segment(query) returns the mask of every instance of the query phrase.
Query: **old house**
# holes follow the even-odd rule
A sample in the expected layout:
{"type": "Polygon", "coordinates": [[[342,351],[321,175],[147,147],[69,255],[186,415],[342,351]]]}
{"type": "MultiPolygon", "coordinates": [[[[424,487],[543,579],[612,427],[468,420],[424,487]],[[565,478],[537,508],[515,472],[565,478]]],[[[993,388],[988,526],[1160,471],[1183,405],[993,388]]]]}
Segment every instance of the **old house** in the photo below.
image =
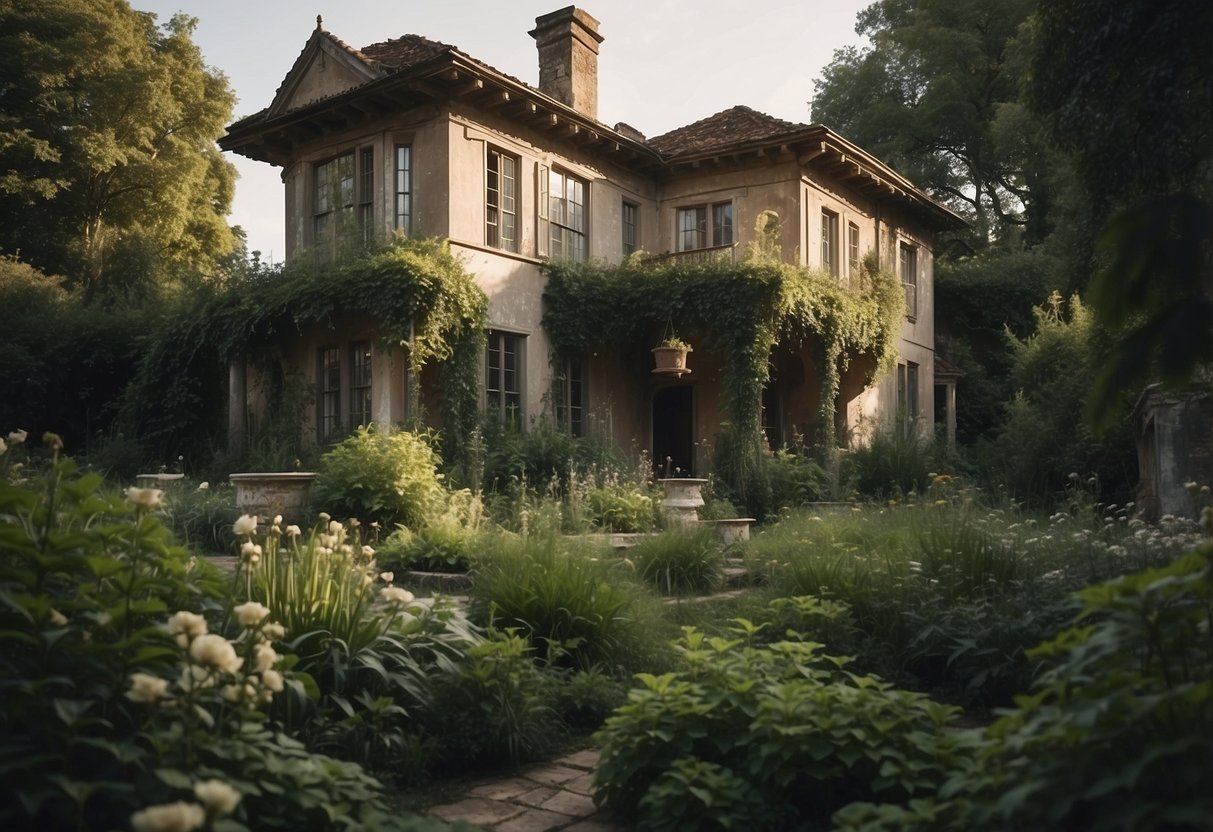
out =
{"type": "MultiPolygon", "coordinates": [[[[570,6],[538,18],[530,33],[538,47],[539,84],[534,88],[449,45],[411,34],[355,50],[317,25],[268,107],[229,126],[222,148],[281,167],[285,196],[287,258],[324,257],[351,239],[379,240],[391,233],[443,236],[489,298],[489,329],[482,361],[482,404],[524,427],[545,413],[575,433],[606,432],[625,447],[636,444],[685,472],[706,470],[708,449],[722,422],[720,375],[729,355],[707,335],[672,319],[666,325],[696,343],[688,374],[655,375],[649,350],[662,334],[660,326],[643,341],[560,355],[543,323],[546,261],[619,263],[636,251],[665,256],[665,261],[739,261],[755,245],[764,244],[784,260],[820,271],[845,290],[860,293],[865,257],[900,279],[906,304],[896,337],[896,368],[878,375],[862,355],[842,363],[836,402],[822,402],[817,345],[805,340],[778,344],[769,357],[772,377],[762,393],[762,421],[772,445],[814,432],[827,411],[840,438],[854,435],[899,412],[925,432],[934,424],[933,235],[961,221],[890,168],[824,126],[789,123],[737,105],[661,136],[647,138],[628,124],[600,122],[597,104],[597,60],[603,40],[597,19],[570,6]]],[[[381,343],[371,323],[353,316],[294,336],[282,353],[302,371],[312,391],[309,433],[323,443],[367,421],[398,422],[407,416],[409,379],[399,345],[381,343]]],[[[246,371],[232,367],[232,431],[238,431],[249,400],[246,371]]]]}

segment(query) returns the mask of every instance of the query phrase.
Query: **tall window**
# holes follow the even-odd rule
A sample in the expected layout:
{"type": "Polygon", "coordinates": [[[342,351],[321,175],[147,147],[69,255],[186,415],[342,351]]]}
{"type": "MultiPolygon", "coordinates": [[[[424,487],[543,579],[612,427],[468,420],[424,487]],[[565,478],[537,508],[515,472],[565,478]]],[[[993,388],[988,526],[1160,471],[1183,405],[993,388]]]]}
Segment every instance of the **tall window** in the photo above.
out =
{"type": "Polygon", "coordinates": [[[341,416],[341,371],[340,348],[335,346],[320,348],[318,359],[318,436],[320,441],[324,442],[334,438],[340,434],[342,429],[341,416]]]}
{"type": "Polygon", "coordinates": [[[350,427],[370,424],[372,412],[372,354],[370,342],[363,341],[350,344],[350,381],[349,385],[350,413],[350,427]]]}
{"type": "Polygon", "coordinates": [[[733,244],[733,213],[731,201],[710,205],[696,206],[679,209],[677,217],[677,247],[679,251],[688,251],[703,248],[729,245],[733,244]],[[711,227],[707,224],[710,215],[711,227]]]}
{"type": "Polygon", "coordinates": [[[314,241],[319,244],[332,243],[337,229],[346,225],[353,218],[355,199],[355,155],[351,152],[317,165],[314,170],[313,229],[314,241]]]}
{"type": "Polygon", "coordinates": [[[487,152],[486,167],[486,245],[509,251],[518,251],[517,226],[517,159],[490,147],[487,152]]]}
{"type": "Polygon", "coordinates": [[[897,398],[898,416],[903,422],[907,431],[912,432],[919,414],[918,384],[919,380],[919,364],[912,362],[897,364],[897,398]]]}
{"type": "Polygon", "coordinates": [[[396,145],[395,150],[394,179],[394,215],[393,228],[400,230],[407,235],[412,232],[412,198],[413,192],[411,147],[407,145],[396,145]]]}
{"type": "Polygon", "coordinates": [[[622,204],[622,252],[625,257],[637,251],[637,227],[639,206],[625,201],[622,204]]]}
{"type": "Polygon", "coordinates": [[[358,177],[358,220],[364,246],[368,246],[373,242],[375,231],[373,214],[374,198],[374,150],[370,146],[359,150],[358,177]]]}
{"type": "Polygon", "coordinates": [[[511,333],[492,331],[488,334],[486,353],[486,378],[485,385],[487,410],[498,413],[506,424],[520,429],[522,422],[522,370],[525,341],[524,336],[511,333]]]}
{"type": "Polygon", "coordinates": [[[549,170],[547,183],[549,240],[549,254],[552,258],[569,260],[575,262],[584,262],[588,255],[586,203],[587,186],[585,182],[572,176],[556,170],[549,170]]]}
{"type": "Polygon", "coordinates": [[[580,437],[585,435],[585,415],[587,404],[587,388],[584,361],[580,358],[565,358],[559,383],[557,402],[557,422],[566,428],[572,436],[580,437]]]}
{"type": "Polygon", "coordinates": [[[823,209],[821,219],[821,268],[836,277],[839,273],[838,249],[839,243],[839,217],[837,213],[823,209]]]}
{"type": "Polygon", "coordinates": [[[918,312],[918,247],[904,243],[900,243],[900,274],[905,292],[907,312],[907,318],[912,320],[916,319],[918,312]]]}
{"type": "Polygon", "coordinates": [[[860,272],[860,231],[858,226],[854,223],[848,223],[848,276],[853,281],[858,279],[860,272]]]}

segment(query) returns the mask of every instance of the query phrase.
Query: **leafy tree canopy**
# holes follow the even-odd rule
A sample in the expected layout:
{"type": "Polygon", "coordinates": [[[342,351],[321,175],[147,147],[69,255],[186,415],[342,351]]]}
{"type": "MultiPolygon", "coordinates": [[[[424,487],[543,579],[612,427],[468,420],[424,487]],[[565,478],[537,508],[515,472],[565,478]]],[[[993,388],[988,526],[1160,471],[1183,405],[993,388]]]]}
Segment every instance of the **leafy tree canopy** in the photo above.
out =
{"type": "Polygon", "coordinates": [[[1047,166],[1041,167],[1040,122],[1018,103],[1022,62],[1016,39],[1034,4],[1029,0],[881,0],[860,13],[855,31],[871,38],[870,47],[839,49],[817,83],[812,107],[814,120],[827,125],[878,155],[971,222],[974,234],[966,243],[980,250],[992,237],[1018,239],[1025,224],[1029,243],[1043,238],[1051,184],[1047,166]]]}
{"type": "Polygon", "coordinates": [[[205,272],[237,247],[239,237],[225,222],[233,194],[235,173],[214,144],[230,118],[235,98],[224,75],[206,65],[191,38],[196,19],[178,15],[161,27],[153,14],[134,11],[125,0],[0,0],[0,252],[15,254],[47,273],[63,274],[94,298],[101,292],[129,292],[188,269],[205,272]]]}

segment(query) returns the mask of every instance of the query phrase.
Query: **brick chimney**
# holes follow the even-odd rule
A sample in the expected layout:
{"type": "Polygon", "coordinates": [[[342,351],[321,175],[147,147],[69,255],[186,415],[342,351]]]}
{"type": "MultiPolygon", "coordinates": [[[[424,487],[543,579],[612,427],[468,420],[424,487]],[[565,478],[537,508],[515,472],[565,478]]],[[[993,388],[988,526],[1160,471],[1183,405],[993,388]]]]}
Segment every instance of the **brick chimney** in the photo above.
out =
{"type": "Polygon", "coordinates": [[[528,33],[536,40],[539,59],[539,90],[591,118],[597,120],[597,64],[599,45],[604,38],[598,34],[599,21],[584,11],[573,6],[568,7],[536,18],[536,28],[528,33]]]}

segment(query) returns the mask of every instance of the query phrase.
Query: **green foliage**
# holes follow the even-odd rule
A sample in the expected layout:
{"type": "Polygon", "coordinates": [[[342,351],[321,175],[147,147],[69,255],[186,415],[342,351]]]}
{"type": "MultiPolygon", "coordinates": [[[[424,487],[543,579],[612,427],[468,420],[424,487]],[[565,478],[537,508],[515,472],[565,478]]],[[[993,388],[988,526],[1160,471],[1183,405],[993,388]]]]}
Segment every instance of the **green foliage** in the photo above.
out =
{"type": "Polygon", "coordinates": [[[735,489],[742,489],[761,452],[760,408],[762,391],[769,378],[769,357],[777,340],[800,344],[812,339],[819,343],[823,409],[817,418],[823,429],[833,425],[833,402],[838,389],[840,369],[853,357],[864,353],[875,358],[874,368],[887,368],[895,358],[896,340],[904,314],[904,292],[894,276],[875,270],[872,258],[866,258],[860,292],[843,287],[833,277],[785,264],[761,261],[743,264],[651,262],[633,258],[616,267],[552,261],[544,266],[547,278],[543,324],[558,351],[581,352],[609,344],[651,344],[671,319],[684,331],[693,333],[699,348],[717,351],[724,361],[721,379],[728,454],[717,457],[717,473],[735,489]]]}
{"type": "Polygon", "coordinates": [[[845,458],[843,479],[854,483],[854,489],[864,496],[880,498],[924,492],[930,481],[930,474],[938,468],[938,462],[933,444],[916,433],[916,425],[897,421],[873,431],[868,442],[849,451],[845,458]]]}
{"type": "Polygon", "coordinates": [[[551,708],[570,731],[580,734],[591,732],[600,728],[611,713],[626,701],[627,685],[598,667],[566,670],[548,667],[546,696],[551,708]]]}
{"type": "Polygon", "coordinates": [[[178,540],[187,548],[209,554],[231,552],[235,539],[232,528],[240,513],[235,501],[235,490],[230,484],[222,483],[211,486],[209,482],[195,484],[185,480],[166,496],[166,524],[170,526],[178,540]]]}
{"type": "Polygon", "coordinates": [[[382,343],[407,346],[411,371],[431,361],[443,362],[443,415],[446,463],[460,466],[467,438],[475,431],[479,396],[479,365],[487,324],[487,299],[442,241],[424,238],[399,238],[384,247],[336,264],[320,266],[298,257],[278,275],[270,273],[217,290],[201,290],[158,328],[123,405],[123,424],[129,432],[145,437],[164,456],[175,456],[178,447],[191,443],[197,448],[216,425],[215,401],[221,402],[227,362],[273,343],[279,333],[290,333],[309,325],[331,326],[337,313],[367,312],[376,322],[382,343]]]}
{"type": "Polygon", "coordinates": [[[795,633],[764,647],[749,646],[746,640],[764,627],[739,618],[732,638],[709,637],[689,626],[678,646],[687,669],[658,676],[639,674],[640,685],[596,737],[603,748],[596,777],[596,799],[647,829],[682,829],[814,827],[847,803],[881,793],[908,798],[933,794],[942,781],[951,742],[942,725],[954,711],[920,695],[895,690],[877,679],[843,671],[848,660],[821,654],[817,643],[801,640],[795,633]]]}
{"type": "Polygon", "coordinates": [[[507,491],[516,484],[525,483],[530,487],[542,487],[554,482],[557,494],[566,494],[572,477],[581,476],[605,477],[624,472],[625,466],[606,439],[598,437],[576,437],[544,420],[525,431],[506,429],[498,419],[485,424],[485,440],[489,448],[485,462],[483,484],[486,491],[507,491]]]}
{"type": "Polygon", "coordinates": [[[418,528],[437,516],[442,507],[443,493],[437,470],[441,460],[425,439],[411,432],[400,430],[389,431],[372,425],[362,427],[322,456],[312,498],[316,504],[339,516],[379,522],[386,526],[397,524],[418,528]]]}
{"type": "Polygon", "coordinates": [[[474,619],[500,628],[515,629],[532,643],[538,659],[544,663],[584,668],[599,665],[612,672],[619,668],[637,668],[653,652],[650,641],[657,623],[636,590],[606,561],[567,549],[569,545],[554,534],[516,538],[504,535],[486,541],[485,557],[477,569],[471,608],[474,619]]]}
{"type": "Polygon", "coordinates": [[[391,534],[377,550],[377,558],[382,568],[390,570],[398,569],[448,573],[466,573],[471,569],[479,542],[478,533],[457,523],[440,521],[413,532],[405,528],[401,528],[391,534]]]}
{"type": "MultiPolygon", "coordinates": [[[[809,455],[807,448],[800,446],[795,450],[783,449],[761,455],[740,490],[734,491],[725,483],[719,483],[722,496],[729,503],[736,503],[745,514],[763,522],[788,509],[825,498],[832,490],[829,476],[822,466],[809,455]]],[[[701,519],[709,519],[700,510],[701,519]]],[[[730,516],[738,516],[736,508],[730,516]]]]}
{"type": "Polygon", "coordinates": [[[618,483],[597,488],[589,493],[589,503],[594,526],[613,532],[635,533],[651,531],[654,527],[656,504],[651,496],[633,486],[618,483]]]}
{"type": "Polygon", "coordinates": [[[960,759],[936,799],[909,805],[853,805],[835,817],[840,828],[850,830],[1088,829],[1101,830],[1208,829],[1213,806],[1206,786],[1213,771],[1213,649],[1208,623],[1213,610],[1213,550],[1208,545],[1168,566],[1094,586],[1078,594],[1084,606],[1081,620],[1031,653],[1054,664],[1033,689],[976,741],[970,760],[960,759]]]}
{"type": "Polygon", "coordinates": [[[709,527],[691,528],[669,528],[658,535],[641,540],[628,551],[628,556],[635,564],[637,572],[644,580],[653,585],[664,595],[706,593],[719,588],[723,577],[723,555],[713,529],[709,527]]]}
{"type": "Polygon", "coordinates": [[[211,272],[218,260],[236,249],[237,238],[226,222],[236,175],[215,144],[231,115],[234,96],[224,75],[206,65],[191,37],[197,20],[179,14],[160,27],[153,16],[135,11],[125,0],[32,2],[20,0],[0,6],[0,59],[7,92],[4,123],[0,127],[0,250],[20,254],[41,269],[65,275],[83,286],[87,296],[140,294],[182,271],[211,272]]]}

